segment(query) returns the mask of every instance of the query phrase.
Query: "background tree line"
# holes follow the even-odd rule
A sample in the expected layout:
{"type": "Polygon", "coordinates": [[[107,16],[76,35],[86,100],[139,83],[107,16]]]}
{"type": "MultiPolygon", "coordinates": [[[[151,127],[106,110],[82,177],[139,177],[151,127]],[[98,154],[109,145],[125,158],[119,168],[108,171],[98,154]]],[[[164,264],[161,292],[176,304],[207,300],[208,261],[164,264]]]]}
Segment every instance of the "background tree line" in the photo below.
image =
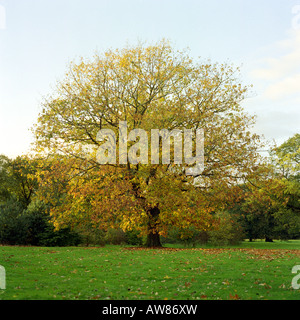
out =
{"type": "MultiPolygon", "coordinates": [[[[280,146],[272,150],[264,165],[259,167],[249,182],[240,185],[242,195],[237,202],[222,211],[213,212],[214,226],[209,230],[200,230],[194,227],[182,228],[175,226],[171,228],[166,236],[162,238],[162,243],[182,243],[188,245],[205,244],[209,243],[216,245],[236,244],[246,238],[251,240],[262,239],[269,241],[276,239],[298,239],[300,234],[300,208],[299,204],[300,194],[299,166],[300,148],[300,135],[296,134],[280,146]],[[256,178],[263,175],[264,180],[256,178]]],[[[12,160],[1,154],[0,159],[0,243],[14,245],[59,246],[78,245],[104,245],[105,243],[139,245],[145,244],[146,238],[141,236],[138,231],[124,231],[120,228],[96,229],[88,219],[74,228],[71,224],[56,231],[50,215],[51,204],[44,202],[40,193],[46,190],[44,185],[40,187],[38,175],[47,168],[50,175],[53,169],[49,164],[49,159],[33,159],[28,156],[20,156],[12,160]]],[[[59,199],[65,190],[57,188],[64,181],[56,181],[55,188],[59,199]]],[[[55,169],[54,180],[57,173],[55,169]]]]}

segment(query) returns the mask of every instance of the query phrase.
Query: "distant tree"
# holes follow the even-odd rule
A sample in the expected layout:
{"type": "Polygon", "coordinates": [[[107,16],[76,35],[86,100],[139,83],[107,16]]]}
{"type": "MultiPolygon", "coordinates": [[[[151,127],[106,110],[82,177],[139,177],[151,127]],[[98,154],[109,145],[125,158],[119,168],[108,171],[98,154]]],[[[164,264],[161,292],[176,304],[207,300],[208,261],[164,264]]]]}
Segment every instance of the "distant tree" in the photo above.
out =
{"type": "Polygon", "coordinates": [[[0,203],[3,202],[4,202],[11,197],[10,189],[9,185],[11,181],[10,175],[9,172],[10,159],[4,155],[0,155],[0,203]]]}
{"type": "Polygon", "coordinates": [[[293,180],[300,182],[300,134],[297,133],[279,146],[272,149],[271,154],[274,164],[279,171],[286,179],[293,180]]]}
{"type": "Polygon", "coordinates": [[[37,176],[36,178],[37,164],[37,160],[32,159],[28,156],[19,156],[12,160],[5,156],[1,155],[0,158],[0,199],[4,201],[12,197],[16,198],[27,207],[31,201],[34,194],[38,187],[37,176]]]}
{"type": "Polygon", "coordinates": [[[299,175],[300,139],[300,135],[298,133],[278,147],[272,149],[271,154],[271,166],[263,166],[244,187],[245,191],[244,201],[239,204],[235,209],[240,211],[244,226],[249,238],[264,238],[269,241],[274,238],[288,239],[300,237],[300,186],[299,175]]]}

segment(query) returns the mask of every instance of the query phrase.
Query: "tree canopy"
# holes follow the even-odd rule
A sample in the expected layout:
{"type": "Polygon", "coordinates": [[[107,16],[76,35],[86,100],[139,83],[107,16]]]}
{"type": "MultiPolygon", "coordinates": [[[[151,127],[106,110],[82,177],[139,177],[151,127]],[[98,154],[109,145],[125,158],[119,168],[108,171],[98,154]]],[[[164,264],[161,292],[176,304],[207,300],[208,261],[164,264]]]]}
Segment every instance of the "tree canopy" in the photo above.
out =
{"type": "MultiPolygon", "coordinates": [[[[139,45],[118,50],[111,50],[96,55],[90,60],[81,59],[78,63],[72,63],[64,78],[58,83],[55,92],[46,99],[34,130],[36,138],[36,151],[48,156],[48,164],[39,174],[44,197],[56,204],[50,213],[57,228],[67,223],[73,225],[91,222],[98,228],[106,228],[110,226],[119,226],[124,230],[137,230],[148,237],[148,246],[160,246],[159,236],[167,233],[170,226],[186,228],[192,225],[202,231],[213,226],[213,213],[231,203],[239,197],[239,184],[253,172],[259,158],[258,148],[260,144],[259,137],[249,131],[256,118],[244,112],[241,103],[245,98],[248,87],[238,83],[239,69],[227,64],[194,61],[186,51],[177,51],[165,40],[152,45],[139,45]],[[174,163],[174,154],[169,164],[131,163],[121,164],[118,151],[116,164],[99,164],[96,157],[97,151],[104,142],[97,139],[98,130],[109,129],[114,131],[119,142],[118,128],[120,121],[127,121],[128,130],[142,129],[149,134],[152,129],[180,130],[189,129],[195,130],[200,128],[204,130],[204,170],[196,176],[186,176],[183,165],[174,163]]],[[[138,143],[137,137],[127,143],[127,150],[138,143]]],[[[135,149],[137,156],[143,150],[135,149]]],[[[175,151],[173,142],[171,150],[175,151]]]]}

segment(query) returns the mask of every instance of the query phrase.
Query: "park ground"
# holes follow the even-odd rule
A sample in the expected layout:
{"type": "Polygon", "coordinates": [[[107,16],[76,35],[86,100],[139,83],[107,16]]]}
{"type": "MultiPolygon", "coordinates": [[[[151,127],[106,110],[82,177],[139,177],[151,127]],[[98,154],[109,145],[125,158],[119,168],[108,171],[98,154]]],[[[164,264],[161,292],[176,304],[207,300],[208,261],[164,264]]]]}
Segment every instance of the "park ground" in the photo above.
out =
{"type": "Polygon", "coordinates": [[[294,300],[300,300],[300,289],[293,288],[292,280],[296,275],[292,273],[292,268],[296,265],[300,265],[300,240],[266,242],[261,241],[249,242],[243,242],[240,246],[218,247],[187,248],[177,245],[166,245],[161,249],[150,249],[134,247],[110,245],[103,247],[34,247],[0,246],[0,264],[6,269],[6,290],[0,290],[0,300],[131,300],[147,299],[156,300],[294,300]]]}

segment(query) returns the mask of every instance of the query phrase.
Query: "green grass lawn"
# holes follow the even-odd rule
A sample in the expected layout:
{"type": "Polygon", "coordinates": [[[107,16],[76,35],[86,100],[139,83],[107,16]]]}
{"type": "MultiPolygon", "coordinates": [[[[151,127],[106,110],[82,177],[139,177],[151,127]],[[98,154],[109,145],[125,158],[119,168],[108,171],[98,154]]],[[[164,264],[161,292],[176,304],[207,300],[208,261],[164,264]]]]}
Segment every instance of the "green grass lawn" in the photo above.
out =
{"type": "Polygon", "coordinates": [[[69,247],[49,248],[0,246],[0,264],[6,268],[6,290],[0,290],[0,299],[6,300],[19,299],[29,300],[72,299],[116,299],[120,300],[155,299],[159,300],[168,299],[185,300],[201,299],[205,300],[228,299],[251,299],[300,300],[300,289],[296,290],[291,287],[291,280],[296,275],[291,273],[293,266],[300,265],[300,241],[295,241],[268,243],[258,241],[251,243],[246,241],[238,247],[216,248],[177,248],[153,249],[141,249],[118,246],[108,246],[96,248],[88,247],[69,247]]]}

